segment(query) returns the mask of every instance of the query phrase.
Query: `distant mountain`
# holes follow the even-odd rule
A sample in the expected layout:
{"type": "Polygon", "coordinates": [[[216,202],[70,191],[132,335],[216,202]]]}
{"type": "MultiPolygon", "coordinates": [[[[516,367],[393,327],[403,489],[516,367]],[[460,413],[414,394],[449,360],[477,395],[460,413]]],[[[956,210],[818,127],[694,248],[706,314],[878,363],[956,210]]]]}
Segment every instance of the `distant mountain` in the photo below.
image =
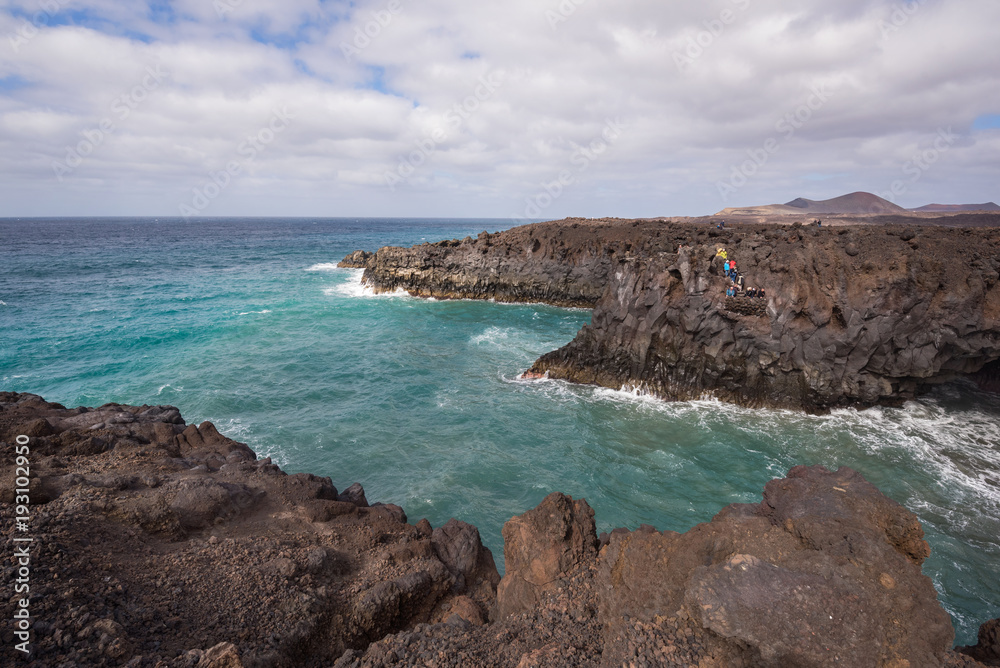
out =
{"type": "Polygon", "coordinates": [[[870,193],[864,192],[856,192],[831,199],[818,201],[800,198],[788,202],[784,205],[809,213],[826,214],[838,213],[847,214],[891,214],[906,213],[905,209],[889,201],[870,193]]]}
{"type": "Polygon", "coordinates": [[[721,215],[801,215],[824,214],[906,214],[907,210],[882,198],[868,192],[857,192],[821,201],[798,198],[784,204],[744,207],[733,207],[722,210],[721,215]]]}
{"type": "Polygon", "coordinates": [[[1000,206],[993,202],[989,202],[982,204],[959,204],[955,205],[939,204],[931,204],[909,210],[916,212],[954,212],[977,211],[1000,211],[1000,206]]]}

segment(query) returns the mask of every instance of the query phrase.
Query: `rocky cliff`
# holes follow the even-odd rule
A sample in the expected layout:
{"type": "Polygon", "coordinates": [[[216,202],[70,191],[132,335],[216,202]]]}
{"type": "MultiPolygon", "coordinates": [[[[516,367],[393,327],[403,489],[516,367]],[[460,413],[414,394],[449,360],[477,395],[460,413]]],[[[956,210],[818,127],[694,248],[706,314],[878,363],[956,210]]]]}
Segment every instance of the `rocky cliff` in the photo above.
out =
{"type": "Polygon", "coordinates": [[[445,241],[408,248],[386,247],[372,253],[361,251],[350,254],[339,265],[343,267],[365,268],[363,282],[378,292],[406,291],[415,296],[449,299],[453,298],[490,299],[503,302],[539,302],[553,305],[592,308],[606,289],[612,270],[626,259],[638,253],[661,248],[656,222],[646,221],[626,225],[616,221],[574,220],[526,226],[493,234],[484,231],[475,238],[445,241]]]}
{"type": "Polygon", "coordinates": [[[833,472],[820,467],[795,467],[786,478],[768,482],[761,503],[729,505],[714,518],[681,534],[644,525],[634,532],[622,529],[596,536],[593,510],[584,501],[553,492],[536,508],[510,520],[503,529],[507,571],[499,586],[493,623],[480,628],[424,627],[387,636],[363,653],[349,652],[337,662],[339,667],[410,665],[429,659],[441,666],[688,666],[785,668],[791,666],[913,667],[972,666],[997,660],[997,619],[983,624],[978,645],[956,652],[950,648],[953,633],[947,616],[938,604],[932,583],[919,570],[929,551],[916,517],[883,495],[856,472],[846,468],[833,472]]]}
{"type": "Polygon", "coordinates": [[[834,407],[900,403],[934,384],[978,373],[991,384],[1000,354],[1000,229],[989,227],[956,229],[916,223],[912,225],[788,226],[742,224],[724,228],[659,221],[564,221],[521,227],[500,234],[409,249],[385,248],[362,260],[365,281],[379,290],[407,289],[413,294],[595,306],[592,320],[567,347],[542,356],[526,374],[644,391],[666,399],[716,398],[751,406],[776,406],[821,411],[834,407]],[[736,262],[747,287],[764,288],[766,300],[727,299],[721,248],[736,262]]]}
{"type": "MultiPolygon", "coordinates": [[[[249,447],[222,436],[210,422],[187,426],[176,407],[115,405],[69,409],[32,395],[0,392],[0,522],[4,538],[4,586],[14,587],[16,547],[29,546],[28,566],[31,656],[16,651],[11,623],[4,624],[2,666],[158,666],[216,668],[329,665],[350,648],[364,648],[384,635],[420,623],[458,619],[481,625],[494,603],[499,574],[475,527],[455,520],[433,530],[426,520],[411,524],[399,506],[368,503],[360,484],[338,492],[329,478],[302,473],[288,476],[268,459],[259,460],[249,447]],[[26,525],[15,532],[16,448],[18,435],[27,437],[30,503],[26,525]],[[14,542],[28,536],[32,543],[14,542]]],[[[4,619],[12,621],[19,598],[8,591],[0,607],[4,619]]]]}
{"type": "Polygon", "coordinates": [[[237,668],[255,666],[728,666],[961,666],[1000,665],[997,619],[983,625],[977,646],[952,651],[952,627],[920,565],[929,552],[917,519],[849,469],[797,468],[766,486],[761,504],[729,505],[711,521],[680,534],[647,526],[596,536],[593,510],[584,502],[553,492],[536,508],[512,519],[503,529],[507,572],[502,581],[475,527],[454,519],[435,529],[425,519],[411,525],[401,507],[368,503],[360,484],[338,492],[330,478],[286,473],[208,424],[187,425],[173,406],[108,406],[68,409],[30,394],[0,394],[0,522],[4,538],[4,580],[26,579],[31,589],[0,602],[0,613],[8,620],[28,600],[30,657],[16,653],[13,626],[3,630],[3,665],[237,668]],[[30,537],[28,566],[10,557],[30,537]],[[24,506],[18,477],[27,477],[30,503],[24,506]]]}

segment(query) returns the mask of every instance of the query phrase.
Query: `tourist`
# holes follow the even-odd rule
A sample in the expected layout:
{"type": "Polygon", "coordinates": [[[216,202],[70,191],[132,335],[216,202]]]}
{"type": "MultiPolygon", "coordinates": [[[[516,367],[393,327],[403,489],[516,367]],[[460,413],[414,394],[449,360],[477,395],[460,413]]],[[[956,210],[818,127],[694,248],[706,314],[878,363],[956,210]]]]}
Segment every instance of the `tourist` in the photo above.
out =
{"type": "Polygon", "coordinates": [[[763,288],[762,288],[758,290],[757,295],[760,298],[765,298],[765,292],[763,288]]]}
{"type": "Polygon", "coordinates": [[[727,259],[724,263],[724,273],[728,275],[728,274],[730,270],[730,264],[728,260],[727,259]]]}

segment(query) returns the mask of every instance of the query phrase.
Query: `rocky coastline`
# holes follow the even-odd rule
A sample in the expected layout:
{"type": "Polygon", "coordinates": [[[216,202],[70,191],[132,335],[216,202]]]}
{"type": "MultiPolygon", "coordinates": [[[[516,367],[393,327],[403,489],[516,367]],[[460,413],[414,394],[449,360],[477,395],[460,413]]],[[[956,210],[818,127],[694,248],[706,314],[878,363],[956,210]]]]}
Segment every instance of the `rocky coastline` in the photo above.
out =
{"type": "Polygon", "coordinates": [[[951,217],[941,225],[926,217],[838,218],[835,225],[730,222],[723,228],[703,222],[674,222],[666,220],[571,219],[521,226],[497,234],[349,255],[340,265],[365,269],[362,281],[378,292],[404,290],[415,296],[543,303],[593,308],[592,320],[571,343],[538,359],[525,375],[637,390],[670,400],[713,398],[754,407],[778,407],[820,412],[847,406],[897,405],[940,383],[967,376],[988,389],[996,385],[1000,358],[1000,216],[979,213],[961,219],[973,227],[955,227],[951,217]],[[736,261],[747,285],[764,289],[767,299],[746,304],[728,297],[719,248],[736,261]]]}
{"type": "MultiPolygon", "coordinates": [[[[188,425],[174,407],[109,405],[68,409],[34,395],[0,392],[0,486],[6,583],[18,576],[15,538],[30,534],[30,656],[12,655],[19,640],[9,624],[4,631],[4,665],[238,668],[281,666],[961,666],[1000,665],[1000,619],[983,624],[976,647],[954,649],[952,626],[921,566],[930,551],[917,518],[848,468],[797,467],[765,486],[761,503],[726,506],[712,520],[681,534],[648,526],[596,535],[593,511],[585,501],[554,493],[503,528],[506,573],[502,580],[475,527],[456,519],[434,529],[426,519],[411,523],[402,507],[369,502],[359,484],[338,491],[330,478],[301,473],[290,475],[206,423],[188,425]],[[17,506],[21,476],[29,478],[27,511],[17,506]],[[18,446],[27,452],[29,475],[15,469],[18,446]],[[26,526],[15,525],[15,515],[27,514],[26,526]]],[[[14,619],[20,596],[3,599],[3,618],[14,619]]]]}

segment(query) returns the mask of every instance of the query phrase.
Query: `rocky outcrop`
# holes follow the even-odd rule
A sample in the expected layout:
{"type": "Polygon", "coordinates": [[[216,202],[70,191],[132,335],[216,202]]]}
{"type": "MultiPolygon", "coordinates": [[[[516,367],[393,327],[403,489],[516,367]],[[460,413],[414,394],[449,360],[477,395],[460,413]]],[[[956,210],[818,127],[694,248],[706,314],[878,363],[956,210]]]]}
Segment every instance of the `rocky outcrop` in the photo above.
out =
{"type": "Polygon", "coordinates": [[[684,400],[711,397],[750,406],[772,406],[824,411],[834,407],[900,403],[939,383],[981,372],[984,388],[995,385],[993,365],[1000,357],[1000,232],[994,227],[952,229],[916,218],[904,225],[807,226],[738,224],[724,229],[664,221],[570,220],[524,226],[500,233],[409,248],[383,248],[371,256],[348,255],[343,266],[365,266],[364,281],[379,291],[406,290],[417,296],[490,299],[594,307],[593,319],[568,346],[541,357],[526,374],[643,391],[665,399],[684,400]],[[727,298],[719,249],[725,247],[749,286],[765,289],[766,299],[727,298]]]}
{"type": "MultiPolygon", "coordinates": [[[[391,666],[393,658],[435,656],[441,665],[514,666],[736,666],[751,667],[820,666],[973,666],[975,661],[952,651],[953,627],[921,565],[930,552],[916,516],[883,495],[855,471],[845,468],[832,472],[822,467],[796,467],[784,478],[767,483],[761,503],[729,505],[710,521],[681,534],[645,526],[635,531],[619,529],[597,541],[591,508],[583,501],[552,493],[536,508],[506,523],[504,531],[507,571],[499,587],[496,620],[487,629],[420,628],[385,638],[364,653],[343,658],[338,666],[391,666]]],[[[988,648],[993,638],[985,629],[980,645],[988,648]]]]}
{"type": "Polygon", "coordinates": [[[980,626],[977,645],[959,648],[959,651],[988,666],[1000,666],[1000,618],[987,621],[980,626]]]}
{"type": "Polygon", "coordinates": [[[742,657],[743,662],[777,666],[799,665],[822,666],[941,665],[953,638],[950,620],[938,603],[931,581],[919,571],[929,551],[916,516],[885,497],[853,470],[843,468],[834,473],[820,467],[797,467],[784,479],[768,482],[761,505],[728,506],[715,519],[684,534],[649,532],[614,535],[602,555],[598,580],[608,585],[601,607],[602,620],[612,627],[625,616],[649,621],[662,614],[689,616],[707,630],[722,653],[742,657]]]}
{"type": "Polygon", "coordinates": [[[622,260],[638,252],[637,238],[658,246],[657,232],[635,234],[639,228],[649,231],[657,224],[652,221],[637,222],[635,228],[612,221],[574,220],[526,226],[494,234],[483,231],[478,237],[424,244],[411,248],[386,247],[364,257],[359,250],[347,256],[338,266],[366,268],[362,281],[378,292],[404,290],[415,296],[449,299],[457,298],[490,299],[501,302],[536,302],[562,306],[591,308],[603,294],[612,270],[622,260]]]}
{"type": "Polygon", "coordinates": [[[541,357],[528,372],[528,377],[546,376],[616,388],[635,388],[663,398],[684,400],[711,397],[751,406],[776,406],[821,411],[834,407],[900,403],[936,384],[978,372],[1000,358],[1000,236],[996,229],[968,230],[857,227],[836,229],[793,227],[778,230],[751,226],[702,240],[695,234],[672,253],[662,253],[619,265],[590,322],[568,346],[541,357]],[[724,297],[727,282],[720,269],[719,247],[736,260],[748,286],[764,288],[768,298],[755,314],[724,297]]]}
{"type": "MultiPolygon", "coordinates": [[[[349,648],[363,648],[387,634],[421,623],[455,620],[481,624],[494,603],[499,574],[475,527],[456,521],[434,530],[426,520],[410,526],[401,507],[369,503],[358,483],[339,493],[330,478],[303,473],[288,475],[245,445],[222,436],[210,422],[187,426],[176,407],[108,405],[70,410],[34,395],[0,392],[0,514],[5,556],[14,554],[16,536],[30,535],[31,657],[16,656],[18,665],[258,667],[331,664],[349,648]],[[15,527],[16,437],[27,437],[30,501],[26,533],[15,527]]],[[[5,619],[13,619],[18,597],[3,599],[0,610],[5,619]]],[[[14,652],[10,625],[4,636],[4,652],[14,652]]],[[[13,562],[8,562],[4,581],[12,581],[13,562]]]]}
{"type": "MultiPolygon", "coordinates": [[[[951,624],[921,566],[929,551],[916,518],[850,469],[796,468],[765,486],[762,503],[729,505],[713,519],[682,534],[643,526],[596,537],[594,512],[585,501],[556,493],[503,527],[507,573],[501,580],[476,528],[456,519],[434,529],[426,519],[410,525],[401,507],[368,502],[359,484],[340,494],[330,478],[301,473],[290,475],[208,424],[186,425],[176,408],[121,405],[68,409],[33,395],[0,394],[0,519],[6,554],[14,554],[15,538],[30,534],[31,656],[16,659],[23,666],[81,665],[228,668],[275,666],[621,666],[979,666],[997,659],[997,620],[982,626],[978,645],[953,653],[951,624]],[[14,492],[19,486],[15,446],[28,440],[30,506],[26,526],[15,524],[14,492]]],[[[13,620],[18,596],[0,602],[0,613],[13,620]]],[[[3,646],[10,651],[14,638],[8,626],[3,646]]],[[[12,561],[3,567],[9,581],[15,573],[12,561]]]]}
{"type": "Polygon", "coordinates": [[[506,575],[500,583],[497,593],[496,616],[501,619],[536,607],[546,593],[556,588],[565,574],[596,555],[597,541],[593,511],[586,502],[553,492],[536,508],[507,522],[503,530],[506,575]]]}

